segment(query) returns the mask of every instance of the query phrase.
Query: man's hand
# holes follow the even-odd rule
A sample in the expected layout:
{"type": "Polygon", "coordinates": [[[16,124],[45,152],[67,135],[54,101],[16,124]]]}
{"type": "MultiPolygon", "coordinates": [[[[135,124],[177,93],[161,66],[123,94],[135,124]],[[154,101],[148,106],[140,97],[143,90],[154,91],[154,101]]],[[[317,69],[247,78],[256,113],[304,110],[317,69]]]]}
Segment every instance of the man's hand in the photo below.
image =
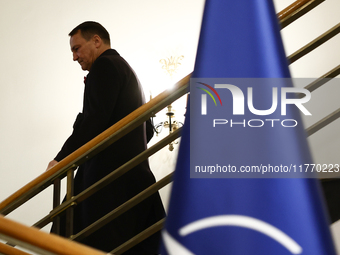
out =
{"type": "Polygon", "coordinates": [[[59,161],[54,160],[50,161],[46,170],[47,171],[55,165],[59,163],[57,162],[59,161]]]}

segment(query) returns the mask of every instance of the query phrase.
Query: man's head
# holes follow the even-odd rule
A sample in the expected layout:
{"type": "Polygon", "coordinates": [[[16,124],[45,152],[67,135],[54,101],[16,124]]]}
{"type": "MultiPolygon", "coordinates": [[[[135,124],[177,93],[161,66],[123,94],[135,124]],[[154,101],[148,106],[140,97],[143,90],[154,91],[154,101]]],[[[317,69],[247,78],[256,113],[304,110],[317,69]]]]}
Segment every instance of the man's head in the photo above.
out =
{"type": "Polygon", "coordinates": [[[109,34],[105,28],[97,22],[88,21],[81,24],[76,27],[69,33],[71,50],[73,54],[73,60],[78,61],[81,66],[83,70],[87,70],[89,71],[94,61],[105,51],[110,48],[110,38],[109,34]]]}

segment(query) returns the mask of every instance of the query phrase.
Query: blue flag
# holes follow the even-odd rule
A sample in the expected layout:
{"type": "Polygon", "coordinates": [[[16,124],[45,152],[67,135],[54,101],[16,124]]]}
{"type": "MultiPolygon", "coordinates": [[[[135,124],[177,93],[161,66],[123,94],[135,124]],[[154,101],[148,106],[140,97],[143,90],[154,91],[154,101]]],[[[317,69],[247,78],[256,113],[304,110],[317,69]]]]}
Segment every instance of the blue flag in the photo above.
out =
{"type": "Polygon", "coordinates": [[[312,162],[302,124],[300,114],[311,114],[303,104],[309,100],[311,95],[305,90],[292,87],[287,63],[279,31],[278,23],[272,0],[206,0],[195,66],[190,86],[190,100],[182,137],[172,190],[167,221],[163,234],[162,255],[218,254],[253,254],[257,255],[270,254],[280,255],[287,254],[323,255],[336,254],[330,233],[327,218],[324,210],[317,180],[313,178],[312,162]],[[292,97],[295,92],[305,94],[302,98],[292,97]]]}

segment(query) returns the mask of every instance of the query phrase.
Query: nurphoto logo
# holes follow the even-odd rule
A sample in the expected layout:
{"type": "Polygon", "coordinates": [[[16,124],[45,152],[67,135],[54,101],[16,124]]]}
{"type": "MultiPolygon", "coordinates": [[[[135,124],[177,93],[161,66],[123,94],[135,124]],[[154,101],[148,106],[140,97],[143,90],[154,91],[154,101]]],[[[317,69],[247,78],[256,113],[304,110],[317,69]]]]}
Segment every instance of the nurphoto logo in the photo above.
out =
{"type": "MultiPolygon", "coordinates": [[[[297,106],[303,114],[308,115],[313,115],[302,105],[311,99],[311,93],[306,89],[297,88],[289,87],[282,87],[281,90],[281,115],[286,115],[286,107],[289,103],[297,106]],[[301,93],[305,95],[303,98],[287,98],[287,93],[301,93]]],[[[234,85],[228,84],[216,84],[213,86],[217,89],[227,89],[231,92],[233,100],[233,115],[244,115],[245,97],[241,89],[234,85]]],[[[253,88],[248,86],[247,91],[247,106],[251,113],[262,116],[267,115],[274,113],[277,108],[278,104],[278,88],[273,86],[272,91],[272,105],[269,109],[263,110],[255,109],[253,102],[253,88]]],[[[207,115],[207,95],[202,93],[201,98],[201,115],[207,115]]],[[[222,107],[222,102],[220,97],[216,90],[211,86],[205,83],[197,82],[212,90],[219,100],[222,107]]],[[[196,87],[206,92],[214,101],[215,105],[217,105],[216,101],[214,97],[208,90],[203,88],[196,87]]]]}
{"type": "Polygon", "coordinates": [[[262,127],[266,125],[273,127],[278,124],[283,127],[294,127],[298,125],[298,120],[294,119],[282,119],[278,117],[287,115],[287,108],[290,106],[298,108],[300,112],[307,116],[312,115],[307,109],[304,104],[310,101],[311,97],[311,93],[306,89],[287,86],[282,86],[282,82],[286,83],[288,81],[279,81],[281,86],[268,86],[268,81],[264,84],[260,84],[262,80],[251,79],[246,81],[235,81],[235,83],[242,82],[243,91],[237,86],[226,82],[216,81],[213,85],[209,85],[208,82],[195,81],[196,88],[204,92],[200,96],[200,116],[212,116],[216,117],[217,112],[221,117],[211,119],[213,128],[226,124],[231,127],[262,127]],[[265,116],[266,118],[239,119],[244,115],[248,116],[265,116]],[[259,109],[255,102],[259,103],[259,101],[266,101],[266,106],[259,109]],[[227,119],[221,114],[230,116],[230,112],[236,119],[227,119]],[[275,113],[275,119],[268,116],[275,113]],[[215,108],[212,103],[208,103],[211,99],[215,106],[215,108]],[[248,83],[255,80],[254,84],[248,83]],[[267,94],[260,94],[264,92],[267,94]]]}

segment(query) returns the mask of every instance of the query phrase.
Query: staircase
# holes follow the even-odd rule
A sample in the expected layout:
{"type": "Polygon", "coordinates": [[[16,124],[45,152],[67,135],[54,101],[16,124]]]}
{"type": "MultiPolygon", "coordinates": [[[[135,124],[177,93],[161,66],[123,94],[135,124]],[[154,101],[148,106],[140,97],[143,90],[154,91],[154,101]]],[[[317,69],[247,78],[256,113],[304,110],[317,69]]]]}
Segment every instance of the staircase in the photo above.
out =
{"type": "MultiPolygon", "coordinates": [[[[104,252],[98,251],[75,242],[89,235],[117,217],[129,209],[171,182],[171,174],[165,177],[94,223],[78,233],[73,233],[70,228],[70,237],[66,239],[37,230],[52,222],[56,222],[61,214],[66,214],[69,222],[72,222],[72,211],[78,204],[128,171],[179,137],[181,130],[177,130],[142,153],[120,167],[78,195],[73,196],[73,178],[75,169],[87,160],[95,155],[144,122],[156,113],[187,93],[189,89],[190,74],[178,82],[172,90],[165,91],[106,130],[60,162],[48,171],[39,176],[0,203],[0,240],[6,240],[7,244],[0,243],[0,254],[30,254],[15,247],[22,247],[38,254],[105,254],[104,252]],[[30,227],[25,226],[8,219],[5,215],[7,215],[50,186],[53,186],[53,208],[51,212],[30,227]],[[66,201],[60,204],[61,182],[65,177],[67,181],[67,192],[66,201]]],[[[278,13],[282,29],[321,4],[326,0],[299,0],[278,13]]],[[[304,56],[332,38],[340,32],[340,23],[339,23],[294,53],[287,57],[290,63],[294,63],[304,56]]],[[[111,254],[119,255],[162,228],[165,219],[163,219],[112,251],[111,254]]],[[[340,109],[332,112],[306,129],[307,135],[310,136],[331,123],[340,117],[340,109]]],[[[340,74],[340,64],[309,84],[305,88],[312,92],[324,85],[333,78],[340,74]]]]}

